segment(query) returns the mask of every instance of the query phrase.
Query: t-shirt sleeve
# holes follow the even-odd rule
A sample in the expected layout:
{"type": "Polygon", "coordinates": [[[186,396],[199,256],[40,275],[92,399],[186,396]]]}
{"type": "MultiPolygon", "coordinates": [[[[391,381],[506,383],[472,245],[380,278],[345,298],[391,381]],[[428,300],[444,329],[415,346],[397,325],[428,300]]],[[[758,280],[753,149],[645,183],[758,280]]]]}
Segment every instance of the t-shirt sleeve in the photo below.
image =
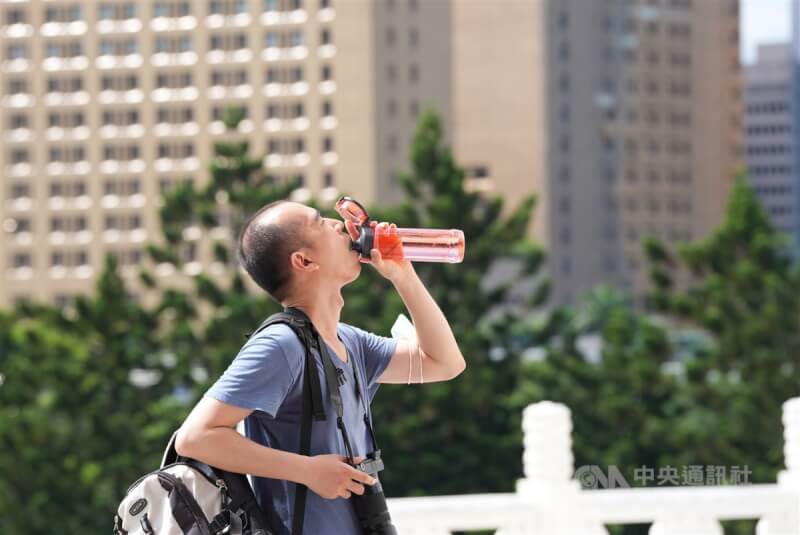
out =
{"type": "Polygon", "coordinates": [[[394,354],[397,344],[397,340],[390,338],[381,336],[353,327],[354,332],[358,338],[362,351],[363,356],[368,389],[373,396],[378,387],[378,380],[381,375],[388,366],[394,354]]]}
{"type": "MultiPolygon", "coordinates": [[[[267,329],[251,338],[242,348],[236,357],[223,374],[205,394],[224,403],[247,409],[262,411],[274,418],[294,383],[300,375],[300,359],[290,359],[286,352],[292,353],[291,341],[281,327],[267,329]]],[[[290,337],[294,335],[289,331],[290,337]]]]}

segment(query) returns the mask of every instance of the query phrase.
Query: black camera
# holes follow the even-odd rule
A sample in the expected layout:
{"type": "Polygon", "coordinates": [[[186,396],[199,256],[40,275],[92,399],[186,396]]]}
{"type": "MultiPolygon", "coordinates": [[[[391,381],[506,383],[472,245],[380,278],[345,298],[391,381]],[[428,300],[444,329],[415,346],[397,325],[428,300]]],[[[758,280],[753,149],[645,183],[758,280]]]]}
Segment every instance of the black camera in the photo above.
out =
{"type": "Polygon", "coordinates": [[[377,474],[385,468],[381,456],[380,449],[368,454],[363,462],[353,467],[370,475],[378,481],[373,485],[364,485],[365,491],[363,495],[353,494],[351,498],[361,525],[364,535],[397,535],[397,530],[392,524],[385,496],[377,474]]]}

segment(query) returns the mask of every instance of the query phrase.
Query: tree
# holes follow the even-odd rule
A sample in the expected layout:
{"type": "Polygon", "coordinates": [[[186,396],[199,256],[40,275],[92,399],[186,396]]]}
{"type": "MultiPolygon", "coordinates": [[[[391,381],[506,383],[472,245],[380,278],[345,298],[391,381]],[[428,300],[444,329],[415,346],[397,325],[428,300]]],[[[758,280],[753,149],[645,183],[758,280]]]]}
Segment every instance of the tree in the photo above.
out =
{"type": "Polygon", "coordinates": [[[172,395],[176,383],[170,379],[170,362],[159,348],[155,315],[128,300],[122,279],[116,274],[114,260],[109,258],[93,298],[79,298],[71,312],[30,305],[0,316],[0,368],[4,377],[0,384],[0,446],[11,455],[0,455],[0,533],[50,534],[56,521],[60,533],[108,533],[114,511],[128,486],[142,474],[156,467],[166,439],[179,422],[179,400],[172,395]]]}
{"type": "Polygon", "coordinates": [[[740,177],[733,188],[724,222],[708,239],[684,245],[673,253],[662,243],[652,239],[646,244],[655,288],[652,298],[653,306],[678,325],[690,325],[707,334],[713,343],[700,349],[685,362],[687,390],[680,402],[685,415],[675,428],[682,442],[695,451],[699,464],[734,466],[750,465],[755,482],[773,482],[783,463],[782,446],[781,403],[797,394],[800,383],[797,376],[800,363],[800,272],[792,263],[786,238],[775,231],[744,177],[740,177]],[[682,286],[675,282],[688,279],[682,286]]]}

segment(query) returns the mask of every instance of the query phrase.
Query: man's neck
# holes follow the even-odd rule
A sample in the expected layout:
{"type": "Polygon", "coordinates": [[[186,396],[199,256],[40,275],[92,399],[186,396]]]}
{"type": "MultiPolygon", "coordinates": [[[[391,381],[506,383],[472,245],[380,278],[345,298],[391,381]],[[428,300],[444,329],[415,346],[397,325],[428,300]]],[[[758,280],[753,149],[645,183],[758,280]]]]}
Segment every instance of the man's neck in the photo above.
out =
{"type": "Polygon", "coordinates": [[[286,307],[296,307],[306,313],[321,336],[328,342],[335,342],[337,338],[337,328],[344,303],[341,293],[341,288],[336,288],[332,291],[319,291],[315,290],[309,291],[307,295],[299,295],[286,299],[282,304],[286,307]]]}

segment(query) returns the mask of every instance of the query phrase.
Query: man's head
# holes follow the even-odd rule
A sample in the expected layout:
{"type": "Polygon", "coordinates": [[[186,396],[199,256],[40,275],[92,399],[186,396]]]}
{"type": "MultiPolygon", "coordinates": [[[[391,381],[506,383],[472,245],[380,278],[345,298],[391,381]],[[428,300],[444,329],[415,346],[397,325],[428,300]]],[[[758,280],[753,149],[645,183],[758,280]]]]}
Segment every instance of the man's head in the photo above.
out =
{"type": "Polygon", "coordinates": [[[279,201],[263,207],[245,224],[239,239],[239,259],[247,272],[257,284],[279,302],[283,302],[301,287],[304,291],[315,290],[323,285],[343,285],[355,279],[361,271],[358,256],[350,247],[350,240],[341,221],[321,217],[318,211],[302,204],[285,201],[279,201]]]}

